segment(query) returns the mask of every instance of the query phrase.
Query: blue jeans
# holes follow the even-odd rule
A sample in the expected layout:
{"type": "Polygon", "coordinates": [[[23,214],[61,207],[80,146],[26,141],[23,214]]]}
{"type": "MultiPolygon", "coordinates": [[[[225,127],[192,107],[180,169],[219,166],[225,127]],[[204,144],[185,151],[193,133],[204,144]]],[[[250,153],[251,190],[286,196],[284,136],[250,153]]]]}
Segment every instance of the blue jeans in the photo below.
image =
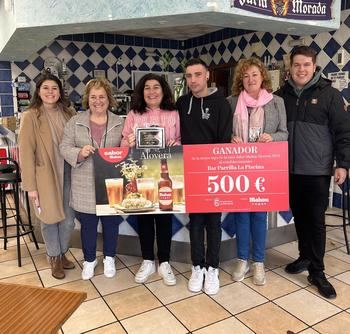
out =
{"type": "Polygon", "coordinates": [[[69,199],[71,186],[70,175],[70,169],[67,163],[65,161],[64,168],[64,176],[63,199],[63,205],[65,214],[65,218],[63,221],[52,224],[46,224],[41,221],[41,228],[42,236],[46,246],[47,254],[50,256],[56,256],[64,254],[68,251],[72,232],[73,232],[75,224],[74,221],[74,213],[73,209],[69,207],[69,199]]]}
{"type": "Polygon", "coordinates": [[[79,221],[81,225],[81,234],[82,248],[84,256],[85,261],[91,262],[95,260],[96,258],[97,229],[99,220],[100,220],[102,225],[103,243],[103,252],[104,256],[114,257],[116,254],[117,240],[119,232],[119,225],[117,221],[116,216],[97,216],[94,214],[81,213],[76,211],[76,217],[79,221]]]}
{"type": "Polygon", "coordinates": [[[254,262],[263,262],[265,255],[265,245],[267,230],[267,212],[245,212],[243,213],[235,213],[236,231],[237,253],[237,258],[244,260],[248,260],[250,251],[250,238],[252,241],[252,258],[254,262]]]}

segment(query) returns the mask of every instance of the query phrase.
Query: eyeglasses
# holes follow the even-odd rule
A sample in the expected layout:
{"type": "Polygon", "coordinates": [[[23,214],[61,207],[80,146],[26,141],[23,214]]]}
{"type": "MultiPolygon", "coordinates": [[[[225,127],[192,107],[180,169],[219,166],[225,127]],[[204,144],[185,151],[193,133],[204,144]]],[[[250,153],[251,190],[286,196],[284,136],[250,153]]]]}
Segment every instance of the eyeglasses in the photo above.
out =
{"type": "Polygon", "coordinates": [[[100,97],[94,96],[89,96],[89,100],[93,102],[100,101],[104,101],[108,99],[106,96],[98,96],[100,97]]]}

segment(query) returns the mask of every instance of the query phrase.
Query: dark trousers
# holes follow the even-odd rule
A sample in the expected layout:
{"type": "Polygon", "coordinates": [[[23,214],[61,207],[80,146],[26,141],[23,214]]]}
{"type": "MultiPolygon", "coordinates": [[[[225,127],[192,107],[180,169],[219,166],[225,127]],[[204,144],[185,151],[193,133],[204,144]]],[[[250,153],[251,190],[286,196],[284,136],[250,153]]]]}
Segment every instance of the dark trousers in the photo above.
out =
{"type": "Polygon", "coordinates": [[[326,237],[325,216],[325,212],[327,208],[329,195],[330,176],[290,175],[289,183],[290,187],[290,206],[294,217],[296,232],[297,232],[300,257],[311,261],[309,268],[309,273],[314,275],[321,274],[324,270],[324,260],[326,237]]]}
{"type": "Polygon", "coordinates": [[[172,233],[172,214],[160,214],[156,215],[138,215],[138,232],[141,246],[142,256],[144,260],[155,260],[154,251],[154,242],[156,236],[157,244],[157,254],[159,263],[165,262],[169,262],[172,233]]]}
{"type": "Polygon", "coordinates": [[[189,215],[190,221],[190,232],[191,252],[192,266],[209,267],[217,268],[219,264],[219,257],[222,231],[221,230],[221,213],[197,213],[189,215]],[[204,234],[204,230],[206,230],[207,249],[205,257],[204,234]]]}
{"type": "Polygon", "coordinates": [[[117,221],[115,216],[97,216],[94,214],[81,213],[76,211],[76,217],[79,221],[81,225],[81,234],[82,248],[84,256],[85,261],[91,262],[95,260],[96,258],[97,229],[99,220],[100,220],[102,225],[103,243],[103,252],[104,256],[114,257],[116,254],[117,241],[119,230],[119,225],[117,221]]]}

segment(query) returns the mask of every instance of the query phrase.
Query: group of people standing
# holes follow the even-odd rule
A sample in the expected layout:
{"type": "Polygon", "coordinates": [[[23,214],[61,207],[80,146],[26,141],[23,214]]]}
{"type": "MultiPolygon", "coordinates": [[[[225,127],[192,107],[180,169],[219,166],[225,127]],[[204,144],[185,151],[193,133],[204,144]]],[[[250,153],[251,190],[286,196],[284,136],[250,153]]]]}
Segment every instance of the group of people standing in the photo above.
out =
{"type": "MultiPolygon", "coordinates": [[[[115,104],[108,81],[104,79],[93,79],[87,84],[83,98],[83,105],[87,110],[76,115],[70,110],[64,96],[61,82],[52,74],[44,74],[37,82],[33,99],[21,122],[19,141],[23,188],[32,200],[42,230],[53,277],[60,279],[65,277],[64,270],[74,268],[74,264],[65,255],[69,247],[70,236],[74,226],[74,217],[80,222],[82,247],[84,258],[82,276],[84,280],[92,278],[97,264],[96,254],[97,226],[101,220],[103,235],[104,275],[111,278],[116,274],[115,259],[118,236],[118,224],[114,216],[96,216],[93,154],[97,148],[135,145],[135,128],[155,125],[165,129],[166,146],[192,144],[239,143],[289,141],[290,205],[294,216],[299,245],[300,257],[284,269],[291,274],[309,270],[309,283],[316,285],[320,293],[327,298],[335,298],[336,292],[324,275],[325,232],[325,212],[328,201],[328,188],[336,157],[335,182],[343,184],[350,164],[350,120],[344,109],[340,93],[330,86],[330,82],[320,76],[321,72],[316,66],[316,52],[309,47],[303,46],[294,49],[291,54],[290,79],[274,96],[268,72],[258,58],[240,59],[235,71],[231,96],[227,99],[219,89],[208,87],[209,72],[206,64],[200,58],[187,61],[185,77],[190,92],[174,102],[170,88],[163,77],[153,74],[146,74],[135,87],[130,110],[125,120],[109,111],[115,104]]],[[[221,213],[204,213],[189,214],[192,270],[187,289],[195,293],[203,290],[208,294],[217,294],[220,286],[218,269],[221,239],[221,213]]],[[[262,285],[266,283],[264,266],[267,212],[235,212],[237,251],[237,259],[232,275],[233,280],[242,281],[251,267],[254,284],[262,285]]],[[[136,283],[144,283],[156,270],[154,247],[155,239],[157,244],[158,272],[166,285],[176,285],[176,278],[169,263],[172,233],[172,216],[168,214],[137,216],[143,262],[135,276],[136,283]]]]}

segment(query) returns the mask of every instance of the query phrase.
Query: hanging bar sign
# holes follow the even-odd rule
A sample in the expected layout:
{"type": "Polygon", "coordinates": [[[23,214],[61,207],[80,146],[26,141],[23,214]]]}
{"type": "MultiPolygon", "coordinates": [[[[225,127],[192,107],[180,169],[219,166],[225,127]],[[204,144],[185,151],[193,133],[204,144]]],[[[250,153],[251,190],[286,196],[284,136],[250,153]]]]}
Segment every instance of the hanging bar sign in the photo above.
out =
{"type": "Polygon", "coordinates": [[[332,0],[231,0],[231,7],[242,9],[247,11],[265,15],[289,19],[302,20],[331,20],[331,10],[332,0]]]}

